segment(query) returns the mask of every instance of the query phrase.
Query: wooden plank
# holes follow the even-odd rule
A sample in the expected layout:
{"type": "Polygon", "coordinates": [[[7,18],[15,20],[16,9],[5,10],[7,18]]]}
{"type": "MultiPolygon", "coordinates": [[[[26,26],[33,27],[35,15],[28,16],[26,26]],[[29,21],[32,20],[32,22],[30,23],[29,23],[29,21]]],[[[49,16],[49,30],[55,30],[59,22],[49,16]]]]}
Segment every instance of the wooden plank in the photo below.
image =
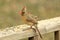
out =
{"type": "Polygon", "coordinates": [[[56,31],[60,30],[60,17],[55,17],[57,18],[53,18],[45,20],[38,21],[38,26],[37,24],[39,31],[40,29],[41,34],[43,34],[56,31]]]}
{"type": "MultiPolygon", "coordinates": [[[[35,35],[34,32],[32,30],[28,30],[28,31],[22,31],[22,32],[20,31],[20,32],[11,32],[11,33],[9,33],[10,35],[5,34],[4,32],[5,36],[2,35],[3,37],[0,37],[0,40],[19,40],[20,39],[28,38],[34,36],[35,35]],[[11,34],[12,33],[12,34],[11,34]]],[[[8,32],[7,33],[8,33],[8,32]]]]}
{"type": "MultiPolygon", "coordinates": [[[[20,25],[10,28],[4,29],[2,32],[0,29],[0,40],[16,40],[20,39],[27,38],[35,36],[35,31],[34,33],[32,29],[24,31],[22,30],[27,29],[31,26],[29,26],[25,24],[26,25],[20,25]]],[[[39,30],[42,35],[48,33],[60,30],[60,17],[58,17],[54,18],[45,20],[38,21],[38,25],[37,26],[39,30]]]]}
{"type": "Polygon", "coordinates": [[[59,31],[55,31],[54,33],[55,37],[54,35],[55,39],[56,40],[60,40],[60,32],[59,31]]]}

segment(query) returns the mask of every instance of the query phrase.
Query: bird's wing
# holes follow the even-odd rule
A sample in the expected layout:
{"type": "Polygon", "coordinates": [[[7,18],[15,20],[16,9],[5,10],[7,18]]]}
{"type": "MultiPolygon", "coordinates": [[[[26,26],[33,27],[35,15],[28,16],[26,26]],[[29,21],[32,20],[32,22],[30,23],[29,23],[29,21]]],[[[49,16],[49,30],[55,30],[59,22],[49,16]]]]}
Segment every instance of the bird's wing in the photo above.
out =
{"type": "Polygon", "coordinates": [[[35,16],[33,16],[29,14],[25,16],[27,17],[26,20],[30,22],[35,23],[37,22],[35,18],[33,17],[35,16]]]}

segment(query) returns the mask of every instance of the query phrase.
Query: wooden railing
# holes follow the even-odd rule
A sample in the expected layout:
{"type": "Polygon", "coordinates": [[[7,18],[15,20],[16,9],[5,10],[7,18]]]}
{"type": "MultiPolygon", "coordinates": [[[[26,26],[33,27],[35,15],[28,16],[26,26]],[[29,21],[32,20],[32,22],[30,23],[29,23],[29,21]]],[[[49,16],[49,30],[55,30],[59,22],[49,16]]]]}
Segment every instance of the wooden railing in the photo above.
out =
{"type": "MultiPolygon", "coordinates": [[[[30,40],[36,40],[34,38],[35,34],[32,29],[31,29],[24,31],[23,30],[27,29],[31,26],[24,24],[22,25],[15,26],[8,28],[3,29],[5,30],[0,30],[0,40],[17,40],[27,38],[30,40]]],[[[60,33],[59,31],[60,29],[60,17],[57,17],[53,18],[44,20],[38,21],[38,25],[37,26],[42,35],[45,34],[52,32],[54,32],[55,38],[55,40],[60,40],[60,35],[59,37],[60,33]]],[[[33,28],[34,28],[34,27],[33,26],[33,28]]]]}

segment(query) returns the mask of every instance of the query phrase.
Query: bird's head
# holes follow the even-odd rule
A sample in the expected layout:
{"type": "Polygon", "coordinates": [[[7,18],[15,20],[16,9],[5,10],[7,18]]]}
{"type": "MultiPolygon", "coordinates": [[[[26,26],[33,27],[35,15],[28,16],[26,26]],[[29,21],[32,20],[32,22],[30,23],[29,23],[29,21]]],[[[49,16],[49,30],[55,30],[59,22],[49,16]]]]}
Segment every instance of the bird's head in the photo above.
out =
{"type": "Polygon", "coordinates": [[[26,11],[26,7],[24,6],[20,12],[19,10],[19,14],[22,16],[24,16],[24,15],[26,11]]]}

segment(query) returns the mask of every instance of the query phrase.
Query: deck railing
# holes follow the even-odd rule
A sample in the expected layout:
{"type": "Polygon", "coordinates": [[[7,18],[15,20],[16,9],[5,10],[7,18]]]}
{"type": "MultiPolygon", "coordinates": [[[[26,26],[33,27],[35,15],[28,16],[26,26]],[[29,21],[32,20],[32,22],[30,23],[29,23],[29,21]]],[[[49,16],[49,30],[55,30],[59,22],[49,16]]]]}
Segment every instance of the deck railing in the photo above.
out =
{"type": "MultiPolygon", "coordinates": [[[[31,29],[24,31],[22,30],[27,29],[31,26],[24,24],[22,25],[15,26],[8,28],[3,29],[5,30],[0,30],[0,40],[17,40],[25,38],[28,38],[30,40],[36,40],[34,38],[35,34],[32,29],[31,29]]],[[[59,33],[60,29],[60,17],[57,17],[53,18],[44,20],[38,21],[38,25],[37,26],[42,35],[45,34],[52,32],[54,32],[55,38],[54,40],[60,40],[60,31],[59,33]]],[[[34,27],[33,26],[33,28],[34,28],[34,27]]]]}

